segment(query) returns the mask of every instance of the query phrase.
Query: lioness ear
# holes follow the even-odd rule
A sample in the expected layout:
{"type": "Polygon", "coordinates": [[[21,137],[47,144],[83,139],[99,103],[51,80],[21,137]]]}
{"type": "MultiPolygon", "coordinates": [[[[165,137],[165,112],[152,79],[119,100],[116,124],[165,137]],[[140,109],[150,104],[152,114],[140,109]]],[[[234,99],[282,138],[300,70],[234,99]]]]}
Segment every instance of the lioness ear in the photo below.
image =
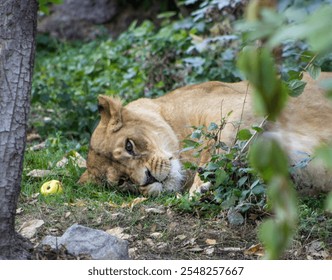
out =
{"type": "Polygon", "coordinates": [[[117,98],[112,98],[108,96],[103,95],[99,95],[98,98],[98,103],[99,101],[98,107],[101,117],[101,122],[105,124],[106,125],[110,125],[113,132],[115,132],[119,130],[122,126],[122,108],[123,108],[121,100],[117,98]]]}

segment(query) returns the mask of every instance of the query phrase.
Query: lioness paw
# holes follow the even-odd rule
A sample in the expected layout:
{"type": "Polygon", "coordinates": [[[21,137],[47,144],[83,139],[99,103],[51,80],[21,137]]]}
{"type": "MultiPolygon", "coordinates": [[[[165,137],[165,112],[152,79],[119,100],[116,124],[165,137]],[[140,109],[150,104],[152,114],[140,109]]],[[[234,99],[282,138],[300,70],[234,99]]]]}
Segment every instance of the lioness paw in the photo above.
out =
{"type": "Polygon", "coordinates": [[[162,183],[158,182],[157,182],[144,186],[139,187],[139,191],[145,196],[157,196],[163,191],[163,187],[162,183]]]}
{"type": "Polygon", "coordinates": [[[210,182],[206,182],[199,185],[197,185],[193,184],[189,191],[189,197],[193,197],[198,194],[202,194],[206,192],[211,188],[212,184],[210,182]]]}

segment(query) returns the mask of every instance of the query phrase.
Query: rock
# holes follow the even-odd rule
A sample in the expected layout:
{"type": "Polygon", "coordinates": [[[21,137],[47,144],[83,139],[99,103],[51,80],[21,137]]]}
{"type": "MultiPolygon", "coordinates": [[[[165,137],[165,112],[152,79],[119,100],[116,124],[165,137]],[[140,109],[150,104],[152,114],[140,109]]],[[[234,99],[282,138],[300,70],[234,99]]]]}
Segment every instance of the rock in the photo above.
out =
{"type": "Polygon", "coordinates": [[[238,226],[243,224],[244,223],[244,219],[241,213],[240,213],[233,208],[230,208],[227,214],[227,216],[229,223],[233,226],[238,226]]]}
{"type": "Polygon", "coordinates": [[[83,255],[89,255],[92,259],[99,260],[116,260],[129,259],[128,242],[117,237],[111,235],[101,230],[92,229],[90,228],[75,224],[66,230],[66,232],[60,237],[46,236],[40,245],[48,245],[55,249],[63,245],[67,249],[69,253],[76,256],[83,255]]]}
{"type": "MultiPolygon", "coordinates": [[[[60,5],[52,5],[50,11],[50,15],[43,15],[39,17],[37,27],[39,32],[49,34],[53,37],[63,40],[81,40],[88,41],[96,39],[99,36],[110,35],[115,38],[128,28],[133,21],[137,21],[139,25],[146,19],[151,20],[156,24],[160,23],[159,14],[165,11],[178,10],[171,1],[151,0],[148,8],[144,1],[131,0],[127,1],[119,0],[63,0],[60,5]]],[[[181,10],[185,7],[183,6],[181,10]]]]}
{"type": "Polygon", "coordinates": [[[53,36],[60,38],[71,39],[95,39],[100,33],[100,24],[109,22],[118,12],[118,5],[117,1],[111,0],[64,0],[61,5],[54,5],[50,16],[41,19],[38,25],[38,31],[45,33],[49,33],[53,36]]]}

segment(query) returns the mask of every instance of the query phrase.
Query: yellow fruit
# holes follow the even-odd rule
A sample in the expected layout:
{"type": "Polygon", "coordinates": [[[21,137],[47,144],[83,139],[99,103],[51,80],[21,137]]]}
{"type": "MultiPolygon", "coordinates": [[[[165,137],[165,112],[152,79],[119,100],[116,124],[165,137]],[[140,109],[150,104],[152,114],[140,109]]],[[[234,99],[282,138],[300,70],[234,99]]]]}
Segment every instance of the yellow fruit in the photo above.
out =
{"type": "Polygon", "coordinates": [[[40,190],[42,195],[59,194],[63,192],[63,190],[61,182],[57,180],[51,180],[46,182],[42,185],[40,190]]]}

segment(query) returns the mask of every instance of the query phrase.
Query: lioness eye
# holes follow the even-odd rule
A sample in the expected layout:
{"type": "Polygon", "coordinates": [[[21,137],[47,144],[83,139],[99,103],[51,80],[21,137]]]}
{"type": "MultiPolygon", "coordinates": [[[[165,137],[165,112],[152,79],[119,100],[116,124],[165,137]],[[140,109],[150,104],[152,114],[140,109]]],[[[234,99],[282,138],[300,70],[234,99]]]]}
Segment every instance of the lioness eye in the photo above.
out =
{"type": "Polygon", "coordinates": [[[134,155],[133,145],[131,141],[128,139],[126,141],[125,148],[128,153],[132,155],[134,155]]]}

